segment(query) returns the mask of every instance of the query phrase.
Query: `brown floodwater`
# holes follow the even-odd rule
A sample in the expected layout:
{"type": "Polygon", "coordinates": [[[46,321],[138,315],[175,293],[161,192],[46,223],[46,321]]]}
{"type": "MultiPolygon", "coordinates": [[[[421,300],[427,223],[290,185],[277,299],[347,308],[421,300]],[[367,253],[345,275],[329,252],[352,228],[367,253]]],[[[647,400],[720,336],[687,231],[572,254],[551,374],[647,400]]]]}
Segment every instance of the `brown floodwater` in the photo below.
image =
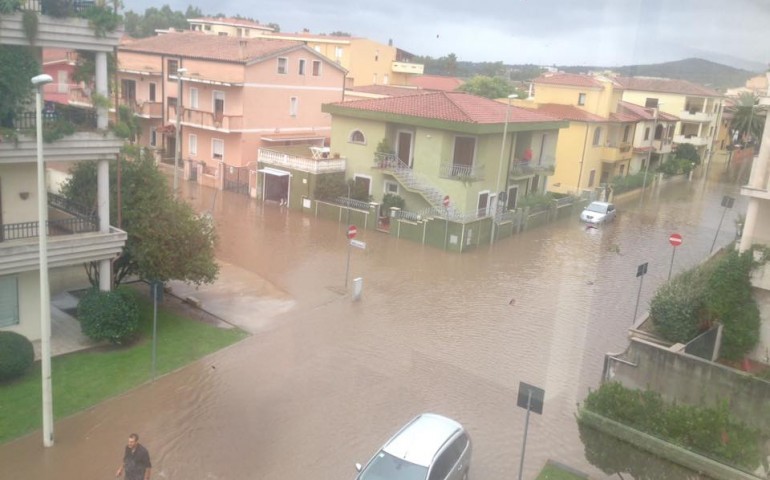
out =
{"type": "Polygon", "coordinates": [[[573,217],[461,255],[361,230],[358,238],[367,242],[367,249],[352,251],[350,278],[363,277],[363,299],[355,304],[343,291],[346,255],[345,226],[236,195],[185,184],[184,196],[198,209],[212,213],[220,235],[218,256],[222,260],[262,276],[295,302],[292,310],[267,318],[265,330],[187,367],[74,416],[55,422],[56,446],[44,450],[39,432],[0,446],[0,479],[105,479],[114,476],[128,432],[138,432],[153,457],[155,479],[213,480],[218,479],[351,479],[355,462],[365,462],[401,425],[420,412],[430,411],[451,416],[466,425],[474,443],[471,476],[476,479],[511,479],[518,470],[526,412],[515,405],[519,381],[533,384],[546,390],[543,415],[531,415],[524,471],[526,479],[534,478],[547,459],[554,459],[602,479],[605,475],[587,461],[574,416],[577,404],[600,382],[604,353],[623,351],[639,291],[638,264],[650,263],[642,284],[639,316],[656,289],[667,277],[672,250],[666,239],[676,231],[685,238],[675,257],[674,272],[688,268],[708,256],[723,210],[719,205],[723,195],[736,196],[736,205],[724,216],[717,248],[735,237],[734,217],[746,207],[735,186],[697,179],[653,191],[641,206],[638,199],[620,202],[617,222],[595,230],[587,230],[573,217]]]}

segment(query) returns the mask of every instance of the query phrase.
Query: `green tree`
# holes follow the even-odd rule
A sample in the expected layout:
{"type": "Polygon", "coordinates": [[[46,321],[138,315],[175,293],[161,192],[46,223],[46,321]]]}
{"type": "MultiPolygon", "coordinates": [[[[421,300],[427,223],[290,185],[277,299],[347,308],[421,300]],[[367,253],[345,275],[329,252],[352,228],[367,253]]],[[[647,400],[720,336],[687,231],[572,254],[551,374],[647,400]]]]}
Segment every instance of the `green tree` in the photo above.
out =
{"type": "Polygon", "coordinates": [[[480,96],[493,99],[506,97],[516,91],[512,83],[501,77],[492,77],[479,75],[472,78],[458,88],[458,90],[474,94],[480,96]]]}
{"type": "Polygon", "coordinates": [[[0,46],[0,127],[12,128],[14,118],[32,97],[33,89],[30,78],[40,73],[40,67],[34,56],[27,47],[17,46],[0,46]]]}
{"type": "MultiPolygon", "coordinates": [[[[174,199],[165,177],[158,170],[150,153],[128,145],[123,154],[131,160],[121,162],[122,227],[128,234],[126,245],[122,253],[115,262],[113,283],[116,287],[128,276],[137,275],[146,280],[168,281],[173,279],[198,284],[215,281],[218,269],[214,256],[216,234],[210,218],[197,215],[188,204],[174,199]]],[[[72,169],[70,178],[62,188],[63,195],[73,202],[96,209],[96,162],[81,162],[72,169]]],[[[116,166],[113,162],[110,166],[111,218],[117,218],[117,177],[116,166]]],[[[98,270],[95,264],[87,264],[86,268],[92,284],[98,284],[98,270]]]]}
{"type": "Polygon", "coordinates": [[[678,159],[685,160],[696,165],[699,165],[701,161],[700,154],[699,156],[697,149],[693,145],[689,144],[679,144],[676,149],[675,156],[678,159]]]}
{"type": "Polygon", "coordinates": [[[132,11],[125,12],[125,19],[124,24],[126,33],[135,38],[142,38],[154,36],[157,29],[164,29],[173,28],[177,30],[189,30],[187,18],[193,18],[202,16],[200,9],[188,7],[187,12],[172,10],[169,5],[163,5],[160,9],[153,7],[147,8],[143,14],[138,14],[132,11]]]}
{"type": "Polygon", "coordinates": [[[270,22],[272,23],[265,25],[273,29],[274,33],[275,31],[276,33],[281,31],[280,26],[279,24],[270,22]]]}
{"type": "Polygon", "coordinates": [[[756,142],[761,139],[766,117],[766,109],[759,105],[759,97],[751,93],[742,93],[738,98],[738,103],[728,109],[733,115],[730,125],[731,131],[738,131],[739,136],[744,146],[748,143],[756,142]]]}

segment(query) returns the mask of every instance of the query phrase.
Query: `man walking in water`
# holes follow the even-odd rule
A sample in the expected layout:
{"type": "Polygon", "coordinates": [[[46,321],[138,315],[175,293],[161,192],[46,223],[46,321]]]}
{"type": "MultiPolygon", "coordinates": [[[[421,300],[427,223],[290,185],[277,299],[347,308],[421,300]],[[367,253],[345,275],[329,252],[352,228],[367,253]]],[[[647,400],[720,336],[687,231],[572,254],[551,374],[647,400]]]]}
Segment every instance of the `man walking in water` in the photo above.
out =
{"type": "Polygon", "coordinates": [[[139,438],[136,433],[129,434],[128,443],[125,449],[122,465],[118,469],[116,473],[116,477],[120,477],[125,472],[125,480],[150,480],[151,471],[151,467],[150,457],[147,449],[138,443],[139,438]]]}

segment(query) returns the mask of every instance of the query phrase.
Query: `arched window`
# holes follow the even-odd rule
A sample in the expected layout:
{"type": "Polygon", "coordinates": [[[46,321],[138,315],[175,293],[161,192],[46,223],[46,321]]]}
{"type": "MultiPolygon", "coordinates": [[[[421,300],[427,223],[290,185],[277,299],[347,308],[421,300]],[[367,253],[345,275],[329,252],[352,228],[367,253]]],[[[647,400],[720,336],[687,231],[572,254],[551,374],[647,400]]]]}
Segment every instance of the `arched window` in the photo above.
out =
{"type": "Polygon", "coordinates": [[[364,134],[359,130],[355,130],[350,133],[349,138],[349,142],[351,143],[366,144],[366,142],[364,134]]]}

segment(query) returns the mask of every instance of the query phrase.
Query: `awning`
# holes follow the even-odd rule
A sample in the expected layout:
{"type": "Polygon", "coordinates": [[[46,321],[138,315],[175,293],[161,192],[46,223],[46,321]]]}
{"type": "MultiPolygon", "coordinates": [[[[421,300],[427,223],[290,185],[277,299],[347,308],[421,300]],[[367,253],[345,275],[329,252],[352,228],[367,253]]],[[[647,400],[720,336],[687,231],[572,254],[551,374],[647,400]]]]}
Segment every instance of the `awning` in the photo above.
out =
{"type": "Polygon", "coordinates": [[[290,176],[290,172],[285,171],[267,167],[261,169],[257,170],[257,172],[276,176],[290,176]]]}

